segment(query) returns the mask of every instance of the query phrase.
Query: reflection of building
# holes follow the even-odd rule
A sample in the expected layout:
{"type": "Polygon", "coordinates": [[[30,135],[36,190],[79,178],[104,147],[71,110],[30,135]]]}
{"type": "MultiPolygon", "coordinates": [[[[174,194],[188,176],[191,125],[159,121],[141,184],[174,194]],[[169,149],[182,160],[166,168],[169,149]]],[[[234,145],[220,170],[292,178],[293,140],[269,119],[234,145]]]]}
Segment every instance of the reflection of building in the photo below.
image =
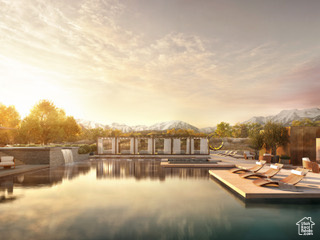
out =
{"type": "Polygon", "coordinates": [[[109,137],[107,138],[98,138],[97,143],[98,153],[99,155],[106,154],[134,154],[147,154],[152,155],[165,154],[170,155],[174,154],[183,155],[209,155],[209,148],[208,139],[205,137],[144,137],[109,137]]]}
{"type": "Polygon", "coordinates": [[[146,178],[163,180],[167,177],[192,178],[208,178],[208,169],[195,169],[189,168],[185,169],[167,168],[162,168],[160,165],[161,161],[157,160],[121,160],[107,159],[109,160],[98,161],[96,170],[97,172],[97,178],[128,178],[133,177],[136,179],[146,179],[146,178]]]}

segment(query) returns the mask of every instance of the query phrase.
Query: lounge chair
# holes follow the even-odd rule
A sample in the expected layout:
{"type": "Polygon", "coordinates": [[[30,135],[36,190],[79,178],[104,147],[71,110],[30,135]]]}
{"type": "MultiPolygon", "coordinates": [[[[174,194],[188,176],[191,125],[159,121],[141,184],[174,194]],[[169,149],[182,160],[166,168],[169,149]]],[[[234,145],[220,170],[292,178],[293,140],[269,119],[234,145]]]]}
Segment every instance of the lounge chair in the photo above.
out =
{"type": "Polygon", "coordinates": [[[14,167],[15,169],[15,158],[12,156],[1,156],[0,167],[9,168],[14,167]]]}
{"type": "Polygon", "coordinates": [[[257,177],[262,178],[270,178],[274,176],[280,171],[283,166],[283,164],[278,164],[272,165],[270,166],[270,170],[269,168],[266,172],[257,173],[259,172],[248,172],[240,174],[239,176],[243,178],[257,177]]]}
{"type": "Polygon", "coordinates": [[[244,151],[243,157],[246,159],[250,159],[248,158],[254,159],[255,156],[248,151],[244,151]]]}
{"type": "Polygon", "coordinates": [[[311,162],[312,168],[312,172],[315,173],[320,173],[320,165],[316,162],[311,162]]]}
{"type": "Polygon", "coordinates": [[[263,153],[263,161],[264,159],[267,163],[271,163],[271,162],[273,158],[273,155],[265,153],[264,155],[263,153]]]}
{"type": "Polygon", "coordinates": [[[228,154],[232,151],[228,150],[223,152],[220,154],[223,156],[228,156],[228,154]]]}
{"type": "Polygon", "coordinates": [[[239,166],[237,166],[237,168],[230,169],[230,172],[234,173],[247,172],[256,172],[258,171],[265,165],[266,161],[263,161],[263,160],[259,162],[256,162],[256,165],[250,168],[246,168],[239,166]]]}
{"type": "Polygon", "coordinates": [[[236,159],[241,158],[242,160],[243,156],[242,154],[238,154],[238,151],[235,151],[231,156],[234,158],[238,158],[236,159]]]}
{"type": "Polygon", "coordinates": [[[312,163],[308,157],[303,157],[302,160],[303,168],[305,169],[312,170],[312,163]]]}
{"type": "Polygon", "coordinates": [[[254,184],[258,186],[275,185],[286,190],[285,188],[287,188],[289,190],[293,190],[295,189],[294,186],[295,185],[301,181],[306,175],[308,172],[308,170],[306,169],[298,169],[296,170],[292,170],[290,175],[278,181],[269,179],[258,179],[253,181],[254,184]]]}

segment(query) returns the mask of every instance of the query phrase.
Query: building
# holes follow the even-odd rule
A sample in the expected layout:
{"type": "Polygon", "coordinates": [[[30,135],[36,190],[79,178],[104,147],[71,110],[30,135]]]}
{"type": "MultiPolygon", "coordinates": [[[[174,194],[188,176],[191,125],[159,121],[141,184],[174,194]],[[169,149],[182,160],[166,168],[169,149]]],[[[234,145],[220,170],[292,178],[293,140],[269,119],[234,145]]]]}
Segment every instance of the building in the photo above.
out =
{"type": "Polygon", "coordinates": [[[302,165],[302,157],[308,157],[312,161],[320,161],[320,127],[305,127],[295,126],[290,128],[290,146],[289,144],[290,149],[291,163],[294,165],[302,165]]]}
{"type": "Polygon", "coordinates": [[[143,155],[209,155],[209,148],[208,139],[205,137],[102,137],[97,139],[97,143],[98,155],[117,155],[121,154],[138,155],[136,154],[143,155]]]}

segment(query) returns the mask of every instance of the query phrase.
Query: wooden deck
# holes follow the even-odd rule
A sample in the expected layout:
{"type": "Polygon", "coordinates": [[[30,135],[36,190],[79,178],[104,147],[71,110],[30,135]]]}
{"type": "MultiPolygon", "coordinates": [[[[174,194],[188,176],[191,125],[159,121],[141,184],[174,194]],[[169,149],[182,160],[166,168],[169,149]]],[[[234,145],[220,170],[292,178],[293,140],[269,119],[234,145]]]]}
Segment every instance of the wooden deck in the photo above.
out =
{"type": "Polygon", "coordinates": [[[90,159],[104,159],[102,158],[111,159],[109,158],[118,159],[124,159],[122,158],[129,159],[150,159],[157,158],[155,159],[179,158],[200,158],[198,159],[206,158],[210,159],[210,155],[208,154],[196,154],[198,155],[190,154],[168,154],[164,155],[160,154],[102,154],[104,155],[97,155],[89,156],[90,159]]]}
{"type": "MultiPolygon", "coordinates": [[[[239,174],[234,174],[226,170],[209,170],[210,175],[211,175],[217,180],[225,185],[240,196],[245,199],[320,199],[320,174],[317,174],[309,172],[305,178],[301,182],[296,185],[296,187],[299,192],[286,191],[282,190],[277,187],[258,187],[251,182],[256,178],[248,179],[244,179],[239,176],[239,174]]],[[[289,175],[291,171],[282,169],[280,173],[275,176],[278,176],[271,179],[279,180],[289,175]]],[[[268,167],[263,167],[265,168],[261,171],[265,171],[268,167]]]]}
{"type": "Polygon", "coordinates": [[[201,164],[193,163],[177,163],[161,162],[161,166],[167,168],[213,168],[211,169],[219,168],[219,169],[223,168],[223,169],[227,168],[231,168],[235,166],[234,164],[224,163],[219,163],[215,162],[209,163],[211,162],[205,163],[199,163],[201,164]]]}

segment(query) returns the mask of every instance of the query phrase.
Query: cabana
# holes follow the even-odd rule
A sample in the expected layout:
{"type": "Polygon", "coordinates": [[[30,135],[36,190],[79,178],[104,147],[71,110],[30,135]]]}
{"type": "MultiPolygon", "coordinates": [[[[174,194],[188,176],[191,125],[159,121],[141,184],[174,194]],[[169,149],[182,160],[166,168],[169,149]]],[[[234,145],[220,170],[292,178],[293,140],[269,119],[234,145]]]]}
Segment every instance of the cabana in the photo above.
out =
{"type": "Polygon", "coordinates": [[[98,155],[116,155],[120,154],[141,155],[209,155],[209,148],[208,139],[205,137],[99,137],[97,143],[98,155]]]}

